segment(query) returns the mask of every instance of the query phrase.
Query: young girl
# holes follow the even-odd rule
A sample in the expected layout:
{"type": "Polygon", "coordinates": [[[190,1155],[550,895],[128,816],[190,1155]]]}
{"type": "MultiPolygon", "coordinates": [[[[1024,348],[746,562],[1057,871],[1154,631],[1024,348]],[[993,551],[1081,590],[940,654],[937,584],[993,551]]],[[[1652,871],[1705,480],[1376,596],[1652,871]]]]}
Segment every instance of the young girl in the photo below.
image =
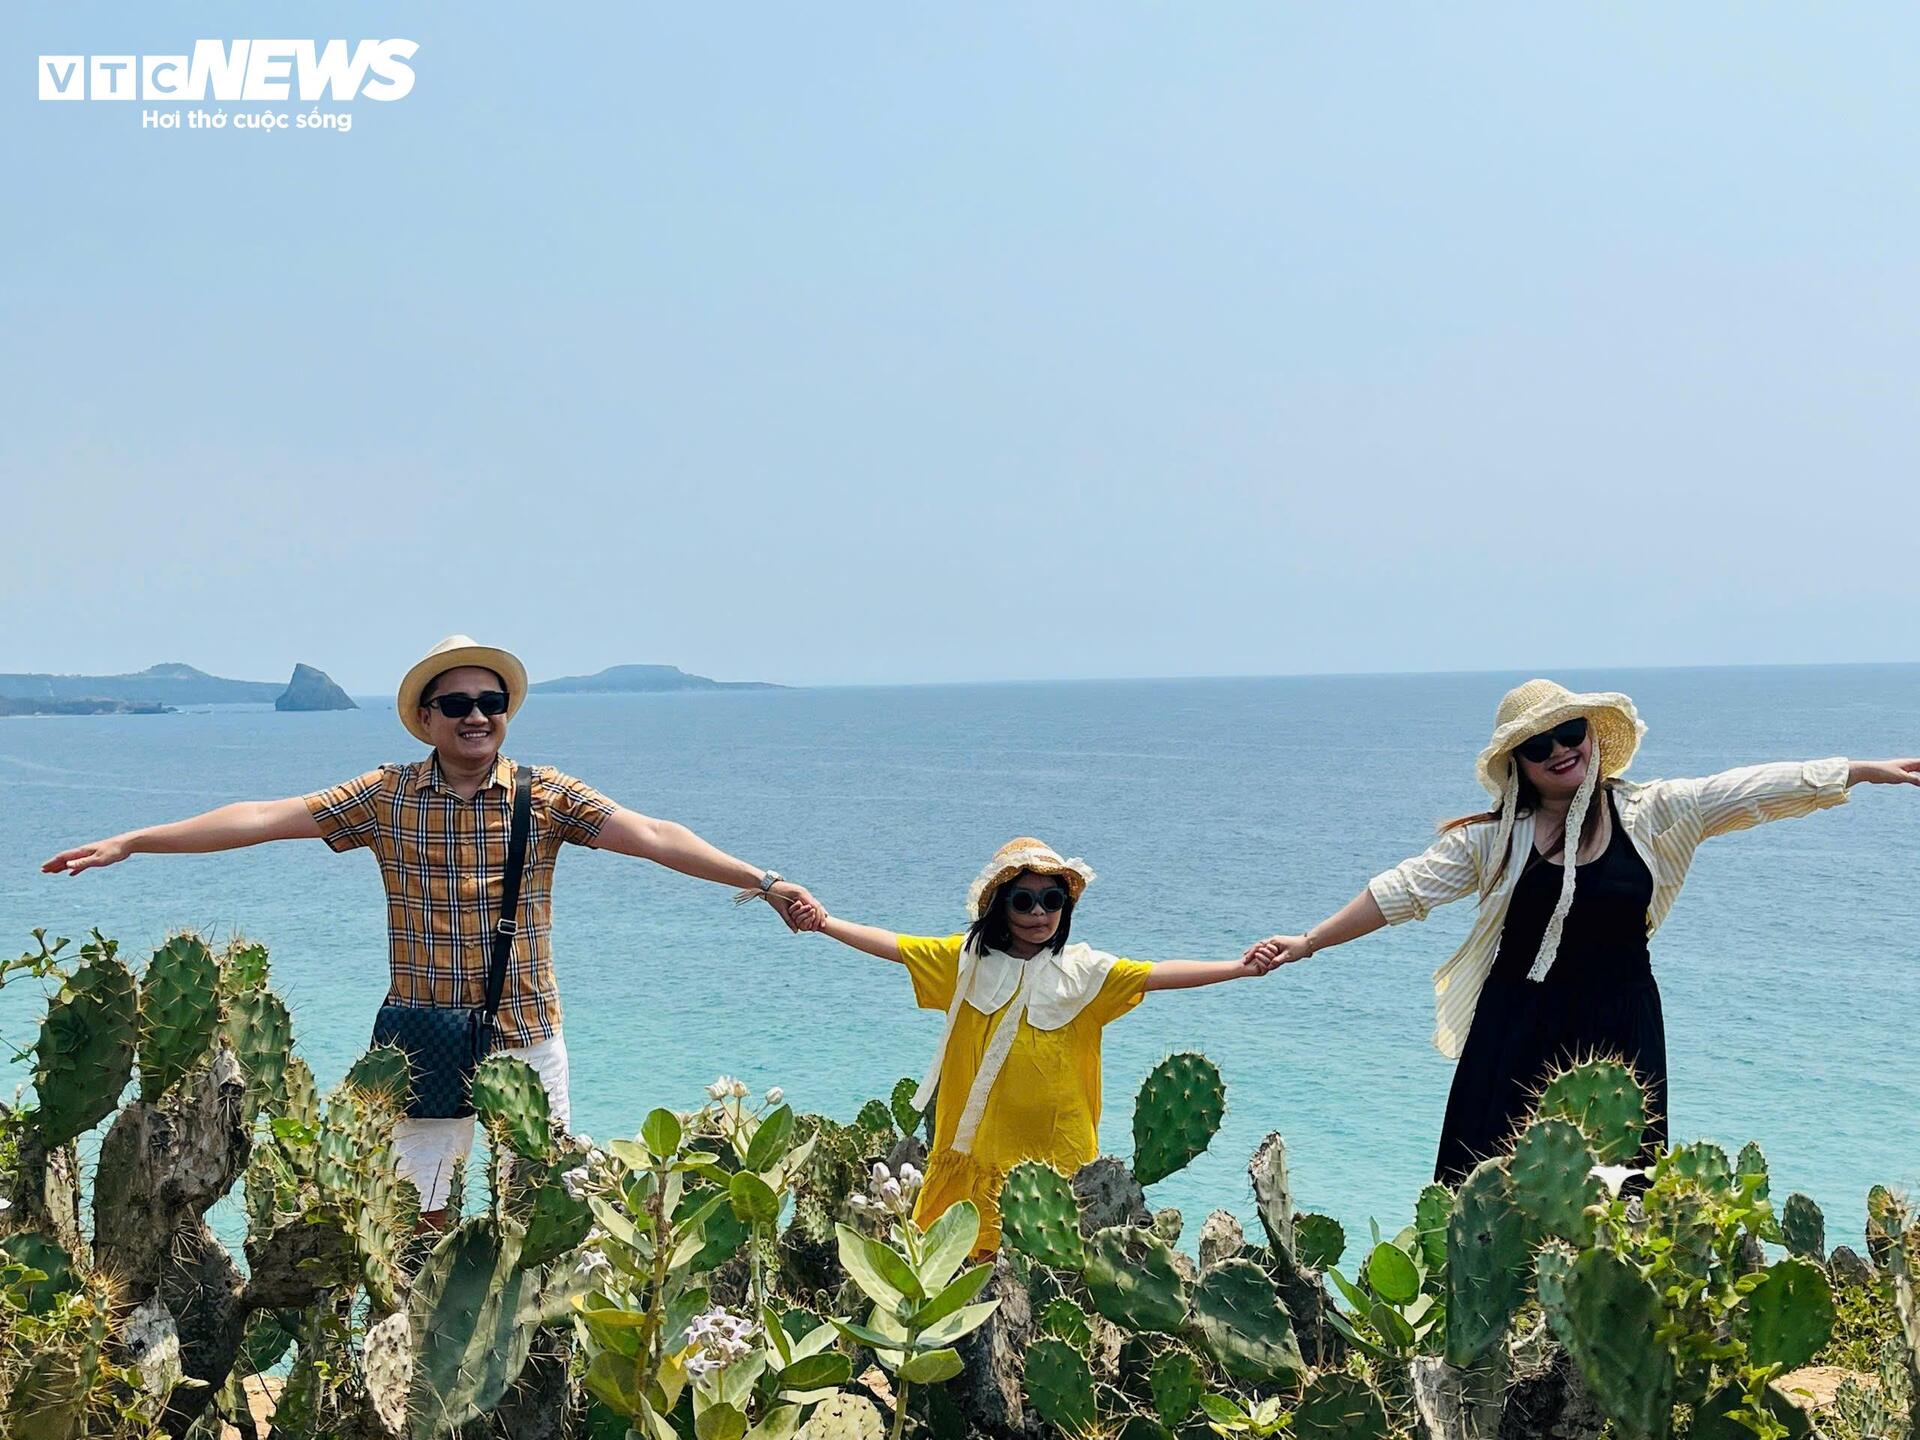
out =
{"type": "Polygon", "coordinates": [[[1145,963],[1067,943],[1074,908],[1094,874],[1081,859],[1063,859],[1038,839],[1018,838],[1003,846],[973,883],[968,894],[969,931],[942,938],[912,937],[831,917],[816,905],[796,901],[787,917],[797,930],[820,930],[854,949],[907,966],[919,1007],[946,1010],[946,1028],[914,1103],[922,1108],[936,1096],[934,1144],[914,1217],[924,1227],[958,1201],[972,1198],[982,1214],[978,1251],[996,1249],[1000,1232],[998,1193],[1008,1170],[1025,1160],[1043,1161],[1069,1175],[1096,1156],[1101,1094],[1100,1028],[1136,1006],[1148,990],[1190,988],[1267,972],[1264,959],[1145,963]]]}

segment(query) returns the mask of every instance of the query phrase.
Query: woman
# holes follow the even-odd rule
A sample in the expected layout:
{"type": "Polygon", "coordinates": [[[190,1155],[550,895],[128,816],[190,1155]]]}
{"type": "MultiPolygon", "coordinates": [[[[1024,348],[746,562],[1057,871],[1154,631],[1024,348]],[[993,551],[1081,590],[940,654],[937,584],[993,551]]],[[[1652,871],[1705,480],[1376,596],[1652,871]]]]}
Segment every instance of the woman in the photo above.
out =
{"type": "Polygon", "coordinates": [[[1141,963],[1068,942],[1075,905],[1095,875],[1081,859],[1065,859],[1036,839],[1022,837],[1003,846],[973,882],[968,895],[969,931],[941,938],[908,936],[831,917],[806,900],[793,904],[787,917],[796,930],[818,930],[862,952],[907,966],[919,1007],[946,1010],[946,1028],[913,1104],[922,1109],[935,1097],[934,1145],[914,1216],[925,1227],[954,1203],[972,1198],[982,1215],[977,1251],[992,1251],[999,1241],[998,1191],[1008,1171],[1023,1160],[1041,1160],[1069,1175],[1096,1156],[1101,1094],[1100,1045],[1102,1027],[1137,1005],[1147,991],[1198,987],[1267,972],[1264,959],[1141,963]]]}
{"type": "Polygon", "coordinates": [[[1477,893],[1481,909],[1467,941],[1435,974],[1437,1047],[1458,1063],[1446,1110],[1435,1173],[1439,1181],[1455,1184],[1482,1159],[1507,1149],[1545,1079],[1558,1065],[1594,1054],[1612,1054],[1631,1065],[1648,1091],[1650,1117],[1642,1163],[1667,1144],[1667,1063],[1661,1000],[1650,966],[1648,939],[1665,919],[1702,839],[1844,803],[1856,782],[1920,784],[1920,760],[1850,762],[1844,758],[1759,765],[1703,778],[1637,783],[1621,779],[1645,730],[1627,696],[1611,693],[1577,694],[1538,678],[1509,691],[1498,707],[1494,733],[1476,769],[1496,808],[1448,822],[1429,851],[1375,877],[1353,901],[1303,935],[1273,937],[1248,949],[1245,959],[1284,965],[1401,921],[1424,918],[1434,906],[1477,893]]]}

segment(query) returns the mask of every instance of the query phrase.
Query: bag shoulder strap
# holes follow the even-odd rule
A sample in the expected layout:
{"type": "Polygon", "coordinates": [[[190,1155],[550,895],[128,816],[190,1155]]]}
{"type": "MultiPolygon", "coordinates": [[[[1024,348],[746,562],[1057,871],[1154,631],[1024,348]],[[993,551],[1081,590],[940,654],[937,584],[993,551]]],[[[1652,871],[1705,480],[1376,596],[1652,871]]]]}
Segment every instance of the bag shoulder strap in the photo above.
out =
{"type": "Polygon", "coordinates": [[[502,1001],[507,968],[517,929],[518,903],[530,829],[532,797],[532,780],[530,767],[520,763],[514,770],[514,794],[509,842],[500,913],[495,928],[491,961],[487,982],[485,1012],[489,1022],[495,1017],[502,1001]]]}

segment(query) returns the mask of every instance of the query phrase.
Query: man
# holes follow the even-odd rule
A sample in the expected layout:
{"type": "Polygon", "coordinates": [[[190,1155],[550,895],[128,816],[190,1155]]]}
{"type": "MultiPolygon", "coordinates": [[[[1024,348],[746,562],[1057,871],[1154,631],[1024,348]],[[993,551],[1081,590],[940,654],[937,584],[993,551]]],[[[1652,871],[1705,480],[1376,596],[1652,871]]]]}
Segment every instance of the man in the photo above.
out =
{"type": "MultiPolygon", "coordinates": [[[[387,893],[391,1004],[464,1007],[482,1005],[504,879],[516,765],[500,752],[508,725],[527,695],[526,671],[515,655],[454,635],[433,648],[402,680],[395,701],[401,722],[433,752],[413,764],[388,764],[342,784],[301,797],[231,804],[179,822],[131,831],[59,853],[42,870],[73,875],[139,854],[205,853],[284,839],[322,839],[336,852],[365,846],[376,852],[387,893]]],[[[567,842],[623,853],[767,899],[784,918],[792,902],[813,899],[804,888],[719,851],[683,826],[625,809],[578,779],[544,766],[532,768],[531,825],[498,1030],[501,1048],[535,1066],[549,1094],[553,1117],[564,1126],[569,1117],[566,1051],[550,950],[551,882],[559,847],[567,842]]],[[[401,1169],[420,1189],[424,1225],[442,1226],[452,1166],[472,1149],[473,1119],[403,1119],[395,1131],[401,1169]]]]}

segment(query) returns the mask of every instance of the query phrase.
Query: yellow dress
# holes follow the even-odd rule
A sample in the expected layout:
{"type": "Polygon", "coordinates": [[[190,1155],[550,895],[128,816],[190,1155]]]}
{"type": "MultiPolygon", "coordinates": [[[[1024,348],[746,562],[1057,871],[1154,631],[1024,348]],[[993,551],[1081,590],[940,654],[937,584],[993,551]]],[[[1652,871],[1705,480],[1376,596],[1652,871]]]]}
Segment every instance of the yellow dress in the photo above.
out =
{"type": "MultiPolygon", "coordinates": [[[[1052,1007],[1055,1012],[1079,1006],[1071,1018],[1054,1028],[1037,1028],[1050,1020],[1048,1006],[1037,1006],[1021,1018],[1012,1046],[989,1094],[969,1151],[955,1148],[956,1133],[990,1041],[1014,1000],[1009,993],[989,1014],[963,1002],[955,1016],[939,1072],[933,1145],[914,1217],[923,1228],[960,1200],[973,1199],[983,1219],[975,1253],[997,1249],[1000,1235],[998,1193],[1008,1171],[1023,1160],[1040,1160],[1069,1175],[1097,1155],[1097,1130],[1101,1106],[1101,1029],[1140,1002],[1152,964],[1103,956],[1104,977],[1081,970],[1070,978],[1060,961],[1045,951],[1024,964],[1057,966],[1063,989],[1077,981],[1093,993],[1052,1007]]],[[[948,1011],[957,985],[964,935],[941,938],[900,936],[898,943],[920,1007],[948,1011]]]]}

